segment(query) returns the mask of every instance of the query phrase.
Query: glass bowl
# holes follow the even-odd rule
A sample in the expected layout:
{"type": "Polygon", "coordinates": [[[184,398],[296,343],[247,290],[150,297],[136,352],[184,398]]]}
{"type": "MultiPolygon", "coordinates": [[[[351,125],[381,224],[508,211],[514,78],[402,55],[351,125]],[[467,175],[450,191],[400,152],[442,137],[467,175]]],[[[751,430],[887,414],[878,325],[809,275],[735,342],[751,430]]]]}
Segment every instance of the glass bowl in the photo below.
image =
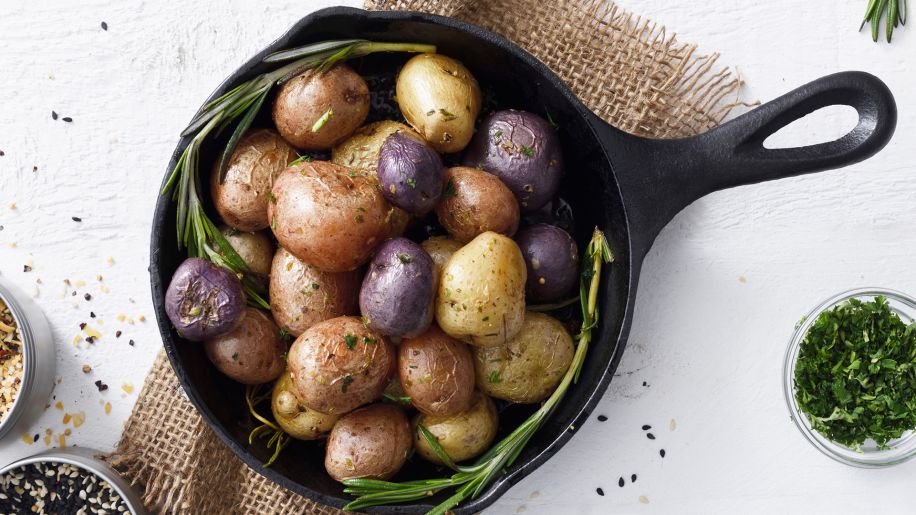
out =
{"type": "Polygon", "coordinates": [[[832,441],[814,429],[805,414],[797,404],[795,396],[795,369],[801,343],[813,323],[821,313],[853,298],[867,302],[879,296],[886,297],[891,311],[897,314],[904,323],[908,324],[916,320],[916,300],[903,293],[883,288],[862,288],[841,293],[826,300],[816,307],[804,318],[797,325],[788,346],[785,357],[783,386],[785,397],[791,418],[804,436],[812,445],[829,457],[844,464],[866,468],[877,468],[886,467],[904,462],[916,456],[916,432],[908,431],[899,438],[888,442],[888,449],[879,449],[875,441],[867,440],[858,451],[832,441]]]}

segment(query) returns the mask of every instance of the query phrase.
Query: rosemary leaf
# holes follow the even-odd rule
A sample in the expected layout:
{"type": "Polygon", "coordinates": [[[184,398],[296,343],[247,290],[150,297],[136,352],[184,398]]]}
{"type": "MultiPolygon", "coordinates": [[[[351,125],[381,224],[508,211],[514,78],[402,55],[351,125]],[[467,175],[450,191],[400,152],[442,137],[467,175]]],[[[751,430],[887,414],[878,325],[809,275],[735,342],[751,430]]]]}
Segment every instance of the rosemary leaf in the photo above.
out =
{"type": "Polygon", "coordinates": [[[351,45],[355,43],[365,42],[368,40],[360,39],[349,39],[345,40],[338,40],[326,41],[282,51],[275,52],[268,55],[262,61],[268,63],[282,62],[307,57],[312,57],[318,54],[332,54],[340,49],[351,45]]]}
{"type": "Polygon", "coordinates": [[[246,132],[253,122],[261,108],[270,90],[269,85],[252,104],[248,107],[247,111],[240,121],[228,142],[222,154],[219,164],[218,179],[221,185],[224,181],[226,172],[231,156],[245,132],[246,132]]]}

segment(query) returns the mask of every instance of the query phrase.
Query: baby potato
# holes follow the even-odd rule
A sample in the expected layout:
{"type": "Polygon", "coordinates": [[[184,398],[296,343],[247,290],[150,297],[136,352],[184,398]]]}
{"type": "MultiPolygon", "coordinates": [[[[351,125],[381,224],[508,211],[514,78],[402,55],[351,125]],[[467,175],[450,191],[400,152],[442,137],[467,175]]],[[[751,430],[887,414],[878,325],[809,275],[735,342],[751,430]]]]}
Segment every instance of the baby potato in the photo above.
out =
{"type": "Polygon", "coordinates": [[[220,230],[230,245],[246,264],[251,272],[265,277],[270,273],[271,263],[274,253],[273,245],[269,236],[264,231],[254,232],[244,232],[224,225],[220,230]]]}
{"type": "Polygon", "coordinates": [[[567,232],[556,226],[545,224],[535,224],[525,228],[516,235],[515,241],[519,246],[526,262],[528,271],[526,291],[526,295],[528,303],[543,302],[554,302],[564,299],[575,289],[579,275],[579,262],[578,249],[574,240],[567,232]]]}
{"type": "Polygon", "coordinates": [[[367,124],[360,128],[347,139],[335,146],[332,151],[331,162],[350,169],[366,171],[375,177],[378,166],[381,147],[386,139],[397,131],[407,137],[420,141],[424,141],[413,129],[401,123],[390,120],[383,120],[367,124]]]}
{"type": "Polygon", "coordinates": [[[280,134],[292,145],[303,150],[324,150],[329,149],[347,137],[362,124],[368,114],[370,103],[370,97],[367,84],[354,70],[345,64],[341,63],[324,72],[314,69],[310,69],[284,83],[277,94],[272,111],[273,120],[280,134]]]}
{"type": "Polygon", "coordinates": [[[547,398],[561,381],[572,361],[574,354],[574,343],[562,323],[543,313],[527,312],[522,330],[504,345],[494,347],[474,349],[477,384],[482,391],[493,397],[518,403],[538,403],[547,398]]]}
{"type": "Polygon", "coordinates": [[[420,245],[406,238],[394,238],[383,243],[371,261],[361,287],[359,297],[360,311],[367,326],[387,336],[398,337],[416,336],[426,331],[432,321],[434,301],[436,295],[432,260],[420,245]]]}
{"type": "MultiPolygon", "coordinates": [[[[421,424],[435,437],[438,443],[454,462],[461,462],[480,455],[490,447],[496,435],[498,424],[498,415],[493,401],[479,391],[475,391],[470,408],[453,416],[418,414],[413,418],[413,427],[421,424]]],[[[439,464],[443,464],[419,431],[414,431],[414,442],[417,453],[428,461],[439,464]]]]}
{"type": "Polygon", "coordinates": [[[337,481],[361,478],[384,480],[393,476],[404,464],[412,448],[412,439],[410,425],[403,411],[397,406],[379,403],[361,408],[342,417],[335,425],[328,440],[325,461],[325,467],[329,475],[337,481]]]}
{"type": "Polygon", "coordinates": [[[442,153],[458,152],[466,147],[473,135],[475,122],[481,106],[481,93],[477,81],[463,64],[456,60],[440,54],[423,53],[411,58],[399,72],[396,83],[396,94],[401,111],[410,125],[416,129],[433,148],[442,153]]]}
{"type": "Polygon", "coordinates": [[[204,348],[207,356],[219,371],[242,384],[260,384],[274,380],[284,371],[285,365],[282,355],[287,349],[287,344],[280,336],[279,330],[266,312],[248,306],[242,314],[242,319],[238,326],[228,333],[205,341],[204,348]]]}
{"type": "Polygon", "coordinates": [[[437,206],[437,215],[440,222],[453,238],[466,243],[483,232],[491,231],[510,236],[517,231],[520,216],[518,204],[513,194],[499,178],[482,170],[466,167],[454,167],[447,170],[444,178],[446,186],[442,201],[437,206]]]}
{"type": "Polygon", "coordinates": [[[323,321],[311,327],[296,339],[289,351],[288,365],[296,396],[306,407],[328,414],[343,414],[379,398],[395,370],[396,362],[396,352],[393,346],[381,335],[366,328],[357,317],[346,316],[323,321]]]}
{"type": "Polygon", "coordinates": [[[366,262],[374,250],[391,232],[389,216],[391,208],[372,180],[362,174],[350,173],[341,166],[325,161],[302,162],[287,169],[275,181],[268,210],[272,229],[280,245],[302,261],[327,272],[341,272],[353,270],[366,262]]]}
{"type": "Polygon", "coordinates": [[[433,260],[434,266],[433,272],[434,282],[434,291],[438,291],[438,284],[441,276],[441,272],[446,262],[451,258],[452,254],[463,246],[462,243],[447,236],[436,236],[428,238],[420,244],[427,252],[433,260]]]}
{"type": "Polygon", "coordinates": [[[470,405],[474,388],[474,367],[471,352],[465,344],[448,336],[435,326],[431,326],[426,332],[413,338],[405,338],[400,345],[398,365],[401,385],[415,407],[420,411],[427,414],[447,416],[454,415],[467,409],[470,405]]]}
{"type": "Polygon", "coordinates": [[[526,269],[524,260],[516,243],[505,236],[492,232],[485,232],[454,253],[442,270],[436,304],[436,320],[440,328],[451,336],[481,347],[502,345],[520,331],[524,322],[526,269]]]}
{"type": "Polygon", "coordinates": [[[293,390],[292,382],[289,374],[286,370],[277,380],[272,391],[271,409],[275,422],[291,437],[302,440],[314,440],[327,437],[340,416],[324,414],[308,408],[298,401],[293,390]]]}
{"type": "Polygon", "coordinates": [[[246,132],[230,157],[223,182],[219,182],[219,160],[215,163],[211,178],[211,196],[216,211],[226,224],[235,229],[242,231],[256,231],[269,227],[268,208],[269,196],[274,179],[287,168],[288,164],[298,157],[297,152],[275,132],[263,129],[246,132]]]}
{"type": "Polygon", "coordinates": [[[281,247],[274,255],[270,273],[269,292],[272,315],[277,324],[291,335],[298,336],[313,325],[319,322],[340,316],[356,314],[360,279],[358,271],[342,272],[323,272],[312,266],[306,264],[281,247]]]}

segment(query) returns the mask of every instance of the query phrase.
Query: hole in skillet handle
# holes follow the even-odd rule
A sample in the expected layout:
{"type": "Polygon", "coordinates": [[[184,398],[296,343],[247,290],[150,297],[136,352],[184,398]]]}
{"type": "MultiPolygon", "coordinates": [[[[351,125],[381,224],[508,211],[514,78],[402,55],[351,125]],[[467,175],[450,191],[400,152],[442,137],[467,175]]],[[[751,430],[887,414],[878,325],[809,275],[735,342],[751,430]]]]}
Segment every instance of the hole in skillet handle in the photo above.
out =
{"type": "Polygon", "coordinates": [[[722,189],[843,167],[871,157],[888,143],[895,130],[897,118],[896,104],[890,91],[879,78],[864,72],[842,72],[818,79],[698,136],[673,140],[652,140],[625,134],[601,122],[595,122],[595,127],[615,165],[615,172],[622,191],[634,240],[634,255],[644,255],[661,229],[683,208],[707,194],[722,189]],[[859,114],[854,128],[838,139],[824,143],[786,148],[766,148],[764,143],[769,137],[790,124],[818,110],[830,106],[849,106],[859,114]]]}

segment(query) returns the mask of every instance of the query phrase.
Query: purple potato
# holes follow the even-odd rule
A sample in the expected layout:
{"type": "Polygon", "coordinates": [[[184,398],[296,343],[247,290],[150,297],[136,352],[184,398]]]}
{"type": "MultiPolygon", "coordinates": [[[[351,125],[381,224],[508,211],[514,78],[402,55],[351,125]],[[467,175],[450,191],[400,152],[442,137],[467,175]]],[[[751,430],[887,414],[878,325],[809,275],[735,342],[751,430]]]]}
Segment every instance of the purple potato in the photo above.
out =
{"type": "Polygon", "coordinates": [[[521,211],[525,213],[539,209],[557,193],[563,172],[563,161],[559,139],[555,132],[545,120],[534,114],[525,111],[508,110],[495,112],[483,121],[465,153],[464,165],[478,167],[497,176],[505,183],[518,199],[521,211]]]}
{"type": "Polygon", "coordinates": [[[165,298],[165,307],[167,315],[175,328],[183,338],[193,341],[202,341],[226,334],[236,328],[240,322],[246,305],[246,298],[239,279],[231,271],[199,258],[187,258],[176,270],[168,287],[165,298]]]}
{"type": "Polygon", "coordinates": [[[579,262],[578,250],[575,242],[567,232],[555,226],[544,224],[535,224],[517,232],[516,241],[524,258],[527,269],[526,296],[529,303],[534,302],[546,303],[562,300],[569,294],[576,284],[578,276],[579,262]]]}
{"type": "Polygon", "coordinates": [[[382,193],[388,201],[414,215],[421,216],[431,211],[437,205],[442,193],[442,181],[444,166],[438,153],[427,145],[397,131],[386,139],[380,150],[377,174],[382,189],[382,193]]]}
{"type": "Polygon", "coordinates": [[[423,333],[430,325],[433,315],[433,303],[435,296],[433,271],[434,263],[426,251],[418,244],[405,238],[397,238],[385,242],[371,262],[362,284],[359,299],[361,313],[371,329],[386,335],[400,337],[412,337],[423,333]]]}

